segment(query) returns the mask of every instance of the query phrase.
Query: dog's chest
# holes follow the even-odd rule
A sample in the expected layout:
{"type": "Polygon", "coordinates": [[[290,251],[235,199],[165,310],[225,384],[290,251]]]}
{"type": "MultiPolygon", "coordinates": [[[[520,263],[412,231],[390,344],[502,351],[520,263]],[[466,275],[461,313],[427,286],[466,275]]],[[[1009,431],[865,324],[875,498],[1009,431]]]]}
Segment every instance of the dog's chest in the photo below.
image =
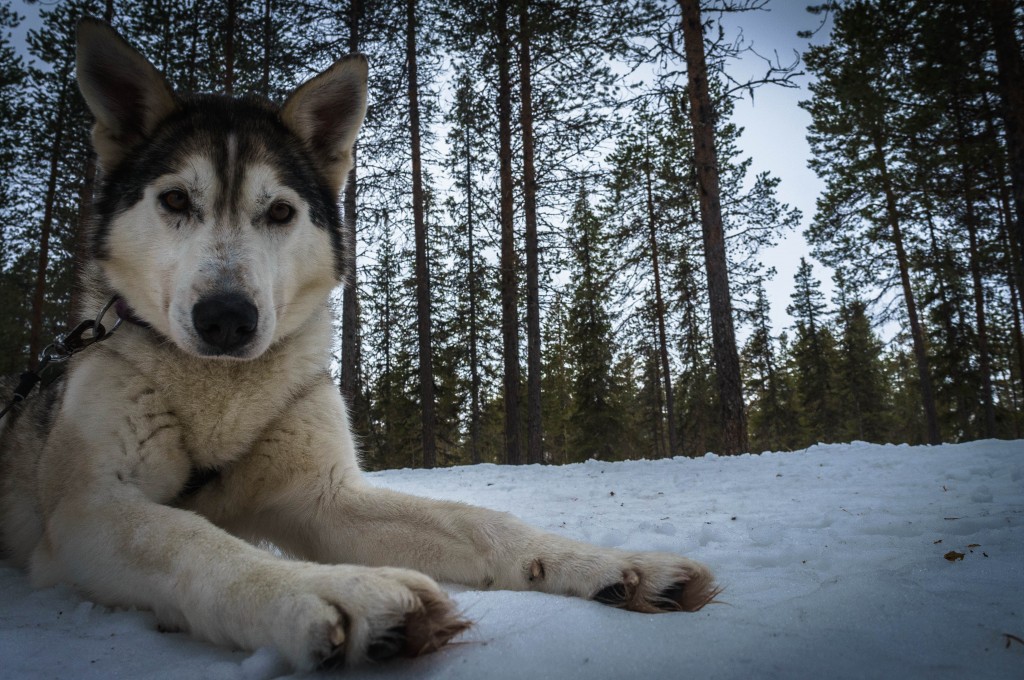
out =
{"type": "Polygon", "coordinates": [[[147,380],[156,391],[168,412],[172,413],[181,444],[195,466],[207,468],[221,467],[247,454],[260,436],[285,411],[301,388],[310,366],[294,361],[261,361],[230,364],[187,361],[155,363],[147,367],[147,380]]]}

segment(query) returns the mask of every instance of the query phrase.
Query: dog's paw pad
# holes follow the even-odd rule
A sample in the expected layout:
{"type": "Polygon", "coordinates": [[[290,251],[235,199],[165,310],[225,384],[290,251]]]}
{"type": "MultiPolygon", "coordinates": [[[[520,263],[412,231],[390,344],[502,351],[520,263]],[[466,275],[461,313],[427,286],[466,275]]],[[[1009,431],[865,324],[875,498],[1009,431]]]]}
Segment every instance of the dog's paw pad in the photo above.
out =
{"type": "Polygon", "coordinates": [[[594,600],[610,606],[632,609],[631,603],[637,599],[637,591],[641,581],[641,574],[634,569],[630,568],[623,570],[621,580],[603,588],[593,595],[594,600]]]}
{"type": "Polygon", "coordinates": [[[339,669],[345,665],[346,657],[346,647],[348,619],[343,611],[336,607],[335,608],[338,613],[337,621],[329,623],[326,632],[326,638],[328,646],[317,665],[319,669],[332,670],[339,669]]]}
{"type": "Polygon", "coordinates": [[[367,658],[372,661],[381,661],[396,656],[405,651],[408,643],[408,639],[405,626],[394,626],[380,634],[369,643],[366,653],[367,658]]]}
{"type": "Polygon", "coordinates": [[[626,568],[620,580],[597,591],[592,597],[597,602],[634,611],[650,613],[681,611],[697,611],[712,601],[722,590],[715,585],[711,572],[705,567],[697,563],[689,562],[684,567],[668,570],[648,564],[642,572],[640,568],[626,568]]]}

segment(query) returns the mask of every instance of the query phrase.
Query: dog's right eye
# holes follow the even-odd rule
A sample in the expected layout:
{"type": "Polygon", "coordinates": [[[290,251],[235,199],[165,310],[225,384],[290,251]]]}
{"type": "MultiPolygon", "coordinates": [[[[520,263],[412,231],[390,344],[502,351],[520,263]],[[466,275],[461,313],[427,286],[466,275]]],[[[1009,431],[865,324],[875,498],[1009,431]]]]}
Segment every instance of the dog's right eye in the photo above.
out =
{"type": "Polygon", "coordinates": [[[173,189],[163,193],[159,197],[161,204],[167,209],[173,212],[183,213],[189,208],[189,201],[188,196],[184,191],[173,189]]]}

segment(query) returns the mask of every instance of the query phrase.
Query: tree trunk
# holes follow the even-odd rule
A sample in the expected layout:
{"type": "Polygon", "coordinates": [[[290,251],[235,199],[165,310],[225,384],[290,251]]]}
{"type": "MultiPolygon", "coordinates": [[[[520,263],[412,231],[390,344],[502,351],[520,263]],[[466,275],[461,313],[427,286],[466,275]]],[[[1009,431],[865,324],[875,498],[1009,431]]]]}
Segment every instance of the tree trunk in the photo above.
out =
{"type": "Polygon", "coordinates": [[[519,396],[520,380],[519,345],[518,291],[513,210],[513,187],[511,161],[511,97],[510,44],[507,24],[509,9],[508,0],[498,0],[496,13],[497,61],[499,80],[498,96],[501,251],[500,263],[501,275],[502,322],[504,366],[505,436],[506,462],[510,464],[523,464],[523,460],[519,437],[519,396]]]}
{"type": "Polygon", "coordinates": [[[56,122],[56,132],[49,161],[49,173],[45,195],[44,212],[41,227],[38,262],[32,301],[29,340],[29,369],[34,371],[38,364],[38,356],[42,347],[42,337],[43,311],[49,255],[49,247],[52,230],[59,162],[64,151],[63,146],[67,113],[67,86],[65,83],[60,94],[56,122]]]}
{"type": "Polygon", "coordinates": [[[97,170],[97,161],[95,152],[90,149],[83,172],[83,178],[79,193],[79,211],[73,249],[73,286],[71,291],[68,320],[72,324],[91,316],[90,311],[81,309],[80,290],[83,266],[87,257],[88,237],[93,217],[93,200],[97,170]]]}
{"type": "MultiPolygon", "coordinates": [[[[90,315],[80,309],[80,291],[82,271],[87,255],[87,250],[89,243],[89,233],[93,216],[93,201],[97,169],[97,158],[90,145],[83,175],[83,180],[79,194],[79,213],[73,248],[73,280],[69,308],[69,322],[74,323],[90,315]]],[[[103,18],[110,25],[113,20],[113,0],[106,0],[103,18]]]]}
{"type": "Polygon", "coordinates": [[[271,0],[264,0],[263,33],[263,54],[261,84],[261,90],[264,97],[269,98],[270,94],[271,47],[272,39],[272,23],[271,19],[272,15],[271,0]]]}
{"type": "MultiPolygon", "coordinates": [[[[1017,24],[1013,0],[989,0],[987,4],[989,18],[992,28],[996,57],[998,81],[1003,104],[1003,114],[1010,166],[1010,172],[1016,221],[1011,231],[1018,247],[1018,253],[1024,253],[1024,58],[1017,40],[1017,24]]],[[[1019,281],[1024,277],[1024,260],[1018,257],[1016,264],[1019,281]]]]}
{"type": "MultiPolygon", "coordinates": [[[[672,456],[671,450],[666,450],[665,436],[663,432],[664,424],[664,417],[662,397],[662,381],[659,351],[652,347],[646,350],[645,362],[647,370],[652,371],[654,380],[654,401],[651,411],[651,433],[653,445],[653,457],[658,459],[672,456]]],[[[655,332],[659,331],[656,326],[655,332]]]]}
{"type": "Polygon", "coordinates": [[[963,174],[965,181],[964,187],[966,206],[965,220],[969,239],[969,265],[971,271],[978,343],[979,370],[982,378],[982,400],[984,420],[984,438],[991,438],[995,436],[995,419],[991,370],[983,286],[978,237],[978,228],[971,188],[967,182],[968,174],[963,174]]]}
{"type": "Polygon", "coordinates": [[[225,50],[225,63],[224,84],[225,94],[233,97],[235,56],[234,43],[234,39],[236,24],[236,18],[237,0],[227,0],[227,10],[226,25],[224,30],[225,50]]]}
{"type": "Polygon", "coordinates": [[[984,298],[984,293],[978,237],[978,219],[975,208],[974,191],[975,182],[973,169],[965,157],[968,143],[962,106],[963,102],[958,85],[954,84],[957,100],[954,106],[957,131],[957,153],[959,157],[962,196],[965,203],[965,220],[968,232],[969,250],[969,263],[972,279],[976,326],[978,339],[978,357],[982,383],[983,429],[985,438],[993,438],[995,431],[995,420],[992,379],[984,298]]]}
{"type": "Polygon", "coordinates": [[[474,244],[474,222],[472,172],[472,153],[467,130],[466,141],[466,173],[465,177],[467,196],[467,239],[469,314],[469,351],[471,387],[470,436],[471,460],[474,465],[482,462],[480,445],[481,431],[481,413],[480,400],[481,380],[478,349],[479,329],[477,323],[479,285],[474,244]]]}
{"type": "MultiPolygon", "coordinates": [[[[345,259],[345,278],[343,283],[340,388],[350,407],[358,409],[359,392],[358,381],[359,370],[358,361],[358,316],[356,254],[357,244],[356,237],[357,215],[357,170],[358,164],[357,149],[353,148],[352,154],[353,162],[345,188],[343,203],[345,226],[343,237],[343,252],[345,259]]],[[[362,14],[362,6],[360,0],[353,0],[349,7],[349,30],[348,49],[350,53],[358,53],[360,41],[360,21],[362,14]]]]}
{"type": "Polygon", "coordinates": [[[419,368],[422,434],[423,466],[430,469],[436,466],[435,412],[432,363],[430,287],[422,178],[420,139],[420,115],[418,97],[416,40],[416,0],[407,0],[406,50],[408,75],[408,93],[411,140],[412,190],[415,242],[415,265],[419,368]]]}
{"type": "Polygon", "coordinates": [[[880,135],[876,132],[873,143],[878,160],[886,206],[886,218],[890,227],[892,241],[896,251],[899,274],[910,326],[921,391],[922,402],[926,417],[927,439],[929,444],[936,445],[941,443],[929,361],[923,329],[920,323],[913,291],[911,285],[908,260],[904,245],[895,191],[890,179],[880,135]]]}
{"type": "MultiPolygon", "coordinates": [[[[1000,225],[1001,235],[1009,263],[1006,273],[1007,282],[1012,295],[1016,292],[1019,296],[1023,289],[1020,280],[1016,275],[1016,269],[1013,265],[1013,260],[1021,256],[1015,242],[1009,234],[1009,230],[1012,223],[1012,214],[1010,209],[1008,192],[1003,180],[1000,192],[1003,218],[1000,225]]],[[[1014,303],[1011,307],[1012,320],[1015,330],[1014,334],[1018,363],[1020,384],[1024,387],[1024,337],[1021,332],[1022,311],[1020,304],[1014,303]]]]}
{"type": "Polygon", "coordinates": [[[537,187],[534,164],[534,151],[530,45],[529,0],[519,0],[520,48],[519,72],[520,76],[524,206],[527,283],[527,343],[528,357],[527,400],[527,462],[533,464],[543,463],[541,407],[541,340],[539,290],[539,263],[536,198],[537,187]]]}
{"type": "MultiPolygon", "coordinates": [[[[1017,364],[1017,377],[1016,384],[1013,384],[1013,360],[1008,361],[1011,379],[1011,393],[1016,396],[1019,392],[1019,387],[1024,385],[1024,336],[1020,320],[1021,316],[1021,306],[1018,287],[1012,272],[1006,272],[1007,284],[1010,294],[1011,305],[1010,310],[1013,328],[1013,343],[1015,350],[1015,356],[1017,364]]],[[[1014,418],[1015,438],[1021,438],[1021,419],[1018,412],[1014,418]]],[[[1004,225],[1000,229],[1000,240],[1010,241],[1004,225]]],[[[1018,410],[1015,404],[1014,411],[1018,410]]]]}
{"type": "MultiPolygon", "coordinates": [[[[955,384],[964,380],[966,371],[959,352],[959,335],[953,312],[954,304],[950,299],[945,281],[946,275],[943,270],[946,260],[943,250],[939,248],[933,218],[926,193],[924,215],[928,229],[932,263],[936,266],[935,278],[937,283],[940,308],[939,316],[941,317],[945,334],[945,342],[956,360],[952,365],[951,377],[955,384]]],[[[954,391],[956,402],[956,414],[960,430],[954,440],[960,440],[969,436],[970,430],[969,408],[965,400],[963,390],[958,389],[954,391]]]]}
{"type": "MultiPolygon", "coordinates": [[[[1011,293],[1011,315],[1014,328],[1014,342],[1018,364],[1018,378],[1020,385],[1024,387],[1024,341],[1021,336],[1021,311],[1017,296],[1024,287],[1024,269],[1017,266],[1022,260],[1020,248],[1012,233],[1015,222],[1011,196],[1012,190],[1008,184],[1006,167],[1001,160],[997,159],[996,185],[998,189],[999,217],[999,233],[998,238],[1005,254],[1007,283],[1011,293]]],[[[985,113],[986,133],[993,138],[997,138],[994,111],[989,97],[985,96],[985,113]]]]}
{"type": "Polygon", "coordinates": [[[681,445],[678,439],[675,415],[674,396],[672,386],[665,319],[666,312],[661,285],[660,267],[652,184],[649,150],[645,143],[645,152],[646,202],[648,222],[648,231],[655,297],[655,313],[658,330],[660,363],[664,381],[667,426],[669,445],[669,457],[681,455],[681,445]]]}
{"type": "Polygon", "coordinates": [[[198,51],[198,44],[200,29],[200,3],[196,1],[192,3],[191,27],[192,31],[190,36],[189,49],[188,64],[184,75],[187,80],[186,91],[194,93],[197,89],[197,73],[198,51]]]}
{"type": "Polygon", "coordinates": [[[712,328],[713,351],[721,410],[723,454],[736,454],[747,450],[747,432],[739,360],[733,324],[720,196],[720,187],[715,144],[715,116],[710,99],[701,20],[698,0],[679,0],[682,13],[682,22],[689,86],[690,113],[694,139],[694,159],[696,167],[712,328]]]}

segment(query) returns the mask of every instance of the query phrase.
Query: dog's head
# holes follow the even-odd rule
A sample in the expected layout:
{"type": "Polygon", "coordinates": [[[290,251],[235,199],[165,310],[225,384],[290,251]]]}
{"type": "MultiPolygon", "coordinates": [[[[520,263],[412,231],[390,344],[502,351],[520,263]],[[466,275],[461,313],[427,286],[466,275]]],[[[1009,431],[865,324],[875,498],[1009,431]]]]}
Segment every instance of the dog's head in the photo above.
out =
{"type": "Polygon", "coordinates": [[[209,95],[181,96],[174,93],[158,70],[105,23],[87,19],[78,28],[77,71],[79,87],[96,120],[92,139],[104,176],[97,203],[92,252],[109,286],[125,300],[137,316],[186,352],[198,356],[249,359],[259,356],[278,339],[288,336],[319,310],[343,272],[342,227],[336,203],[352,164],[352,148],[366,109],[367,63],[362,56],[345,57],[295,90],[280,108],[262,100],[209,95]]]}

